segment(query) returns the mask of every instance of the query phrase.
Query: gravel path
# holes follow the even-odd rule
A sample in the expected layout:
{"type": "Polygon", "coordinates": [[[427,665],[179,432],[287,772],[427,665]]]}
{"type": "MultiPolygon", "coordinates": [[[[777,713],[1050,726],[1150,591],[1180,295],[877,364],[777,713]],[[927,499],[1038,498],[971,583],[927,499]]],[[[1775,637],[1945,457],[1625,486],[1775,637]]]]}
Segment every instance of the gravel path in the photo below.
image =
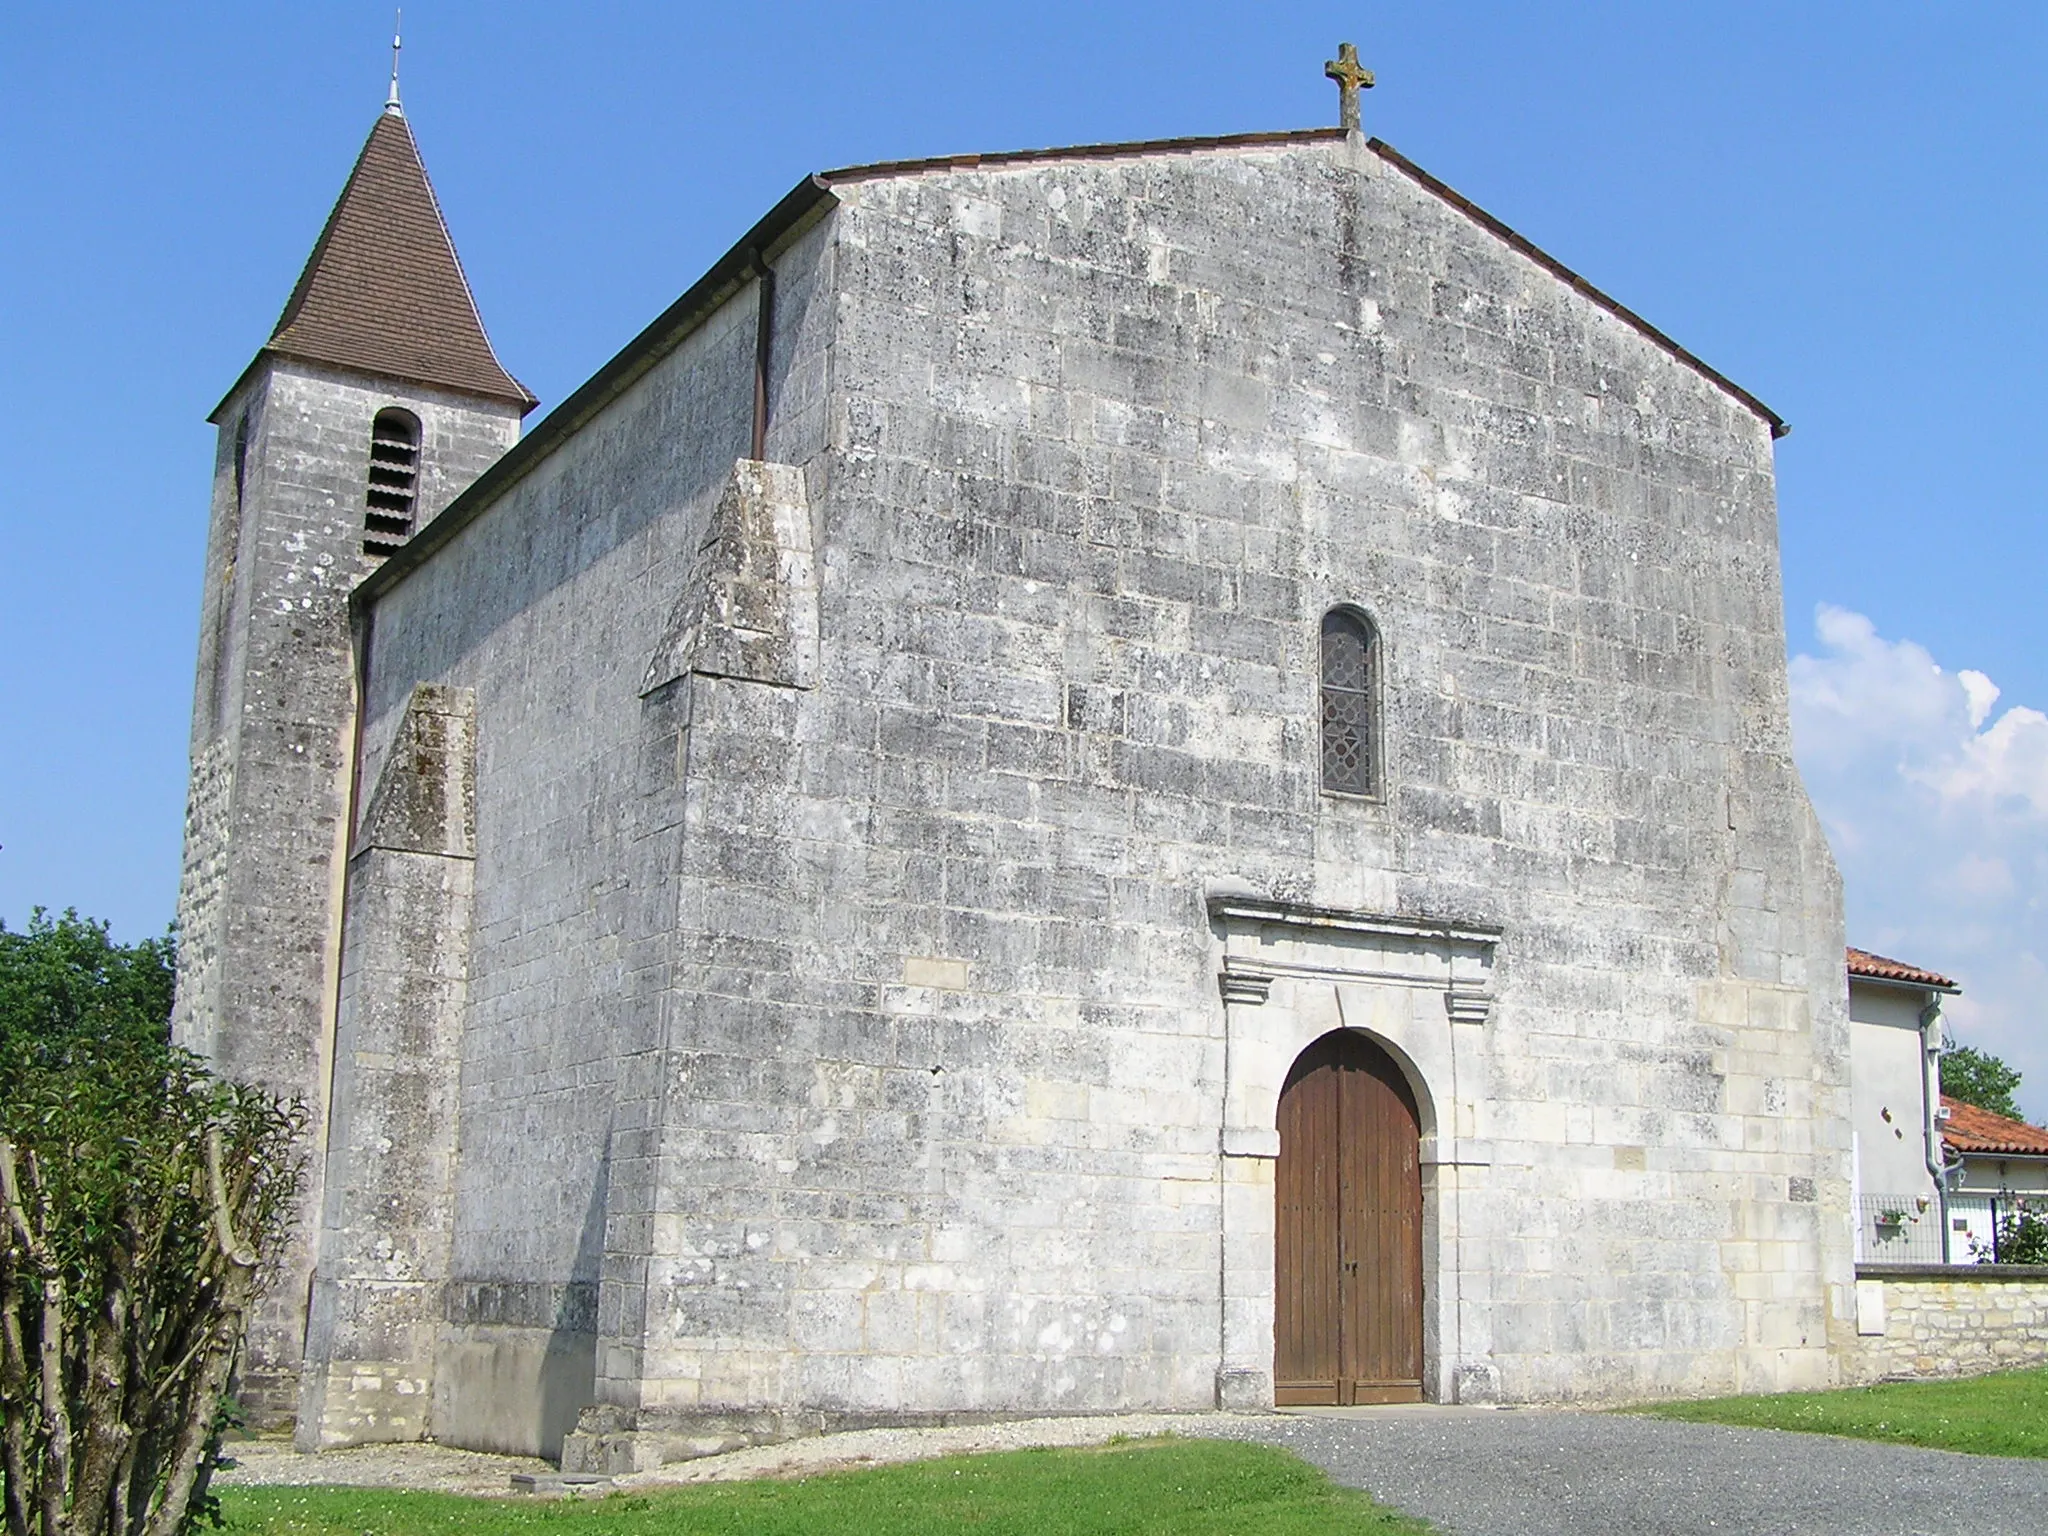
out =
{"type": "Polygon", "coordinates": [[[1267,1415],[1208,1413],[1105,1415],[1031,1419],[932,1429],[875,1429],[855,1431],[760,1446],[616,1478],[616,1486],[648,1486],[793,1476],[938,1457],[1043,1447],[1098,1446],[1117,1436],[1140,1438],[1168,1434],[1253,1439],[1273,1420],[1267,1415]]]}
{"type": "MultiPolygon", "coordinates": [[[[2048,1536],[2048,1461],[1976,1457],[1825,1437],[1589,1413],[1421,1407],[1272,1414],[1124,1415],[1032,1420],[928,1430],[874,1429],[758,1447],[616,1479],[619,1488],[797,1475],[948,1455],[1043,1446],[1071,1446],[1168,1433],[1252,1440],[1282,1446],[1389,1504],[1433,1520],[1449,1536],[1963,1536],[2048,1536]]],[[[409,1444],[300,1456],[282,1442],[256,1441],[235,1448],[240,1465],[220,1481],[232,1484],[335,1484],[504,1494],[512,1474],[546,1472],[546,1463],[409,1444]]]]}
{"type": "Polygon", "coordinates": [[[220,1486],[335,1486],[438,1491],[478,1495],[506,1495],[510,1490],[510,1478],[517,1473],[542,1474],[553,1471],[551,1463],[534,1458],[477,1453],[421,1443],[378,1445],[311,1454],[295,1453],[288,1438],[262,1438],[232,1443],[227,1449],[236,1466],[215,1476],[220,1486]]]}
{"type": "MultiPolygon", "coordinates": [[[[1142,1437],[1173,1433],[1254,1439],[1266,1416],[1222,1414],[1138,1414],[1029,1419],[935,1429],[870,1429],[759,1446],[611,1479],[611,1487],[628,1488],[794,1476],[948,1456],[1028,1448],[1099,1445],[1117,1436],[1142,1437]]],[[[546,1476],[553,1466],[538,1459],[470,1452],[417,1443],[370,1446],[312,1454],[297,1453],[286,1439],[258,1438],[230,1447],[236,1466],[215,1479],[223,1486],[348,1486],[505,1495],[515,1474],[546,1476]]]]}
{"type": "Polygon", "coordinates": [[[2048,1461],[1979,1457],[1820,1436],[1591,1413],[1438,1409],[1432,1412],[1346,1418],[1294,1416],[1265,1421],[1258,1438],[1290,1449],[1347,1484],[1367,1488],[1383,1501],[1432,1520],[1453,1536],[1825,1536],[2044,1536],[2048,1531],[2048,1461]]]}

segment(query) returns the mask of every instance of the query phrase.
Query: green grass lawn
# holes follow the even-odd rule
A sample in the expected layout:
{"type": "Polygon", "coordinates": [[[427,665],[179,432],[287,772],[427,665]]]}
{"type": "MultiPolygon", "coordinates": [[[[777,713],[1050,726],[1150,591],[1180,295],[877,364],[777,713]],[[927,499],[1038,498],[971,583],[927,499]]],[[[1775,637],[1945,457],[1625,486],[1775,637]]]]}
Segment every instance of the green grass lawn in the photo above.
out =
{"type": "Polygon", "coordinates": [[[1736,1397],[1633,1409],[1671,1419],[1822,1433],[1989,1455],[2048,1457],[2048,1370],[2034,1369],[1957,1380],[1902,1383],[1822,1392],[1736,1397]]]}
{"type": "Polygon", "coordinates": [[[219,1493],[229,1532],[284,1536],[689,1536],[815,1536],[839,1532],[870,1536],[1110,1536],[1425,1536],[1431,1527],[1377,1506],[1365,1495],[1333,1485],[1322,1473],[1279,1449],[1227,1442],[1171,1439],[1084,1450],[1037,1450],[950,1459],[791,1480],[720,1484],[577,1500],[479,1499],[449,1495],[331,1488],[225,1488],[219,1493]]]}

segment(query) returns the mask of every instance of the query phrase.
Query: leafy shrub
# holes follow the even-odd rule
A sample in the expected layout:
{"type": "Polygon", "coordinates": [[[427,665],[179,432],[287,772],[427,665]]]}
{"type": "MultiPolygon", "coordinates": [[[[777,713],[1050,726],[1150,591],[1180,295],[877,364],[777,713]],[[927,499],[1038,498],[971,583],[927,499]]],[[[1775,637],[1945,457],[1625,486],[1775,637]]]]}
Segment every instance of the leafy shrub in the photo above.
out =
{"type": "Polygon", "coordinates": [[[264,1257],[280,1239],[298,1174],[290,1151],[302,1113],[256,1089],[220,1081],[166,1038],[174,951],[170,940],[115,946],[100,923],[36,912],[26,933],[0,932],[0,1431],[6,1521],[11,1536],[174,1536],[212,1508],[206,1483],[217,1460],[224,1398],[264,1257]]]}
{"type": "MultiPolygon", "coordinates": [[[[2048,1220],[2033,1202],[2012,1201],[2000,1211],[1997,1225],[1996,1262],[2000,1264],[2027,1265],[2048,1265],[2048,1220]]],[[[1991,1261],[1991,1255],[1980,1247],[1977,1253],[1981,1261],[1991,1261]]]]}

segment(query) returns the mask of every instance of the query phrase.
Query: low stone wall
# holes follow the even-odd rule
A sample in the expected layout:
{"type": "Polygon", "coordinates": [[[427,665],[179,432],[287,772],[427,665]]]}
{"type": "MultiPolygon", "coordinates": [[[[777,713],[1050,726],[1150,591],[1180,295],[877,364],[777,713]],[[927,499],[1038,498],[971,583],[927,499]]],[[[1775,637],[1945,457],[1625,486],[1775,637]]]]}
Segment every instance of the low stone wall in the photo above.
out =
{"type": "Polygon", "coordinates": [[[1844,1363],[1845,1384],[1862,1384],[1880,1380],[1972,1375],[2002,1369],[2048,1364],[2048,1266],[1861,1265],[1856,1269],[1857,1346],[1844,1363]]]}

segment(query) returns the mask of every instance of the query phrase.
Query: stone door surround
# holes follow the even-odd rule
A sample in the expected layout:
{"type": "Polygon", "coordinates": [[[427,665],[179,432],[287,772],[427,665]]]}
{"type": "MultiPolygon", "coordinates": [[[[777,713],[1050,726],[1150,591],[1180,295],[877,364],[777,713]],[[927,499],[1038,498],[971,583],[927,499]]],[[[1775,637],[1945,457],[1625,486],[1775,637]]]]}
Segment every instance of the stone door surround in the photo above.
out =
{"type": "Polygon", "coordinates": [[[1472,1187],[1491,1162],[1485,1136],[1490,1073],[1486,1026],[1492,1009],[1494,956],[1501,930],[1479,925],[1323,908],[1233,892],[1211,891],[1207,906],[1219,949],[1218,979],[1225,1010],[1225,1087],[1220,1141],[1224,1186],[1222,1357],[1217,1400],[1227,1406],[1270,1406],[1273,1400],[1274,1162],[1279,1153],[1278,1100],[1289,1070],[1302,1051],[1333,1029],[1357,1029],[1387,1051],[1406,1073],[1420,1110],[1424,1198],[1424,1379],[1426,1396],[1439,1401],[1488,1401],[1496,1385],[1485,1308],[1467,1302],[1459,1268],[1462,1192],[1472,1187]]]}

